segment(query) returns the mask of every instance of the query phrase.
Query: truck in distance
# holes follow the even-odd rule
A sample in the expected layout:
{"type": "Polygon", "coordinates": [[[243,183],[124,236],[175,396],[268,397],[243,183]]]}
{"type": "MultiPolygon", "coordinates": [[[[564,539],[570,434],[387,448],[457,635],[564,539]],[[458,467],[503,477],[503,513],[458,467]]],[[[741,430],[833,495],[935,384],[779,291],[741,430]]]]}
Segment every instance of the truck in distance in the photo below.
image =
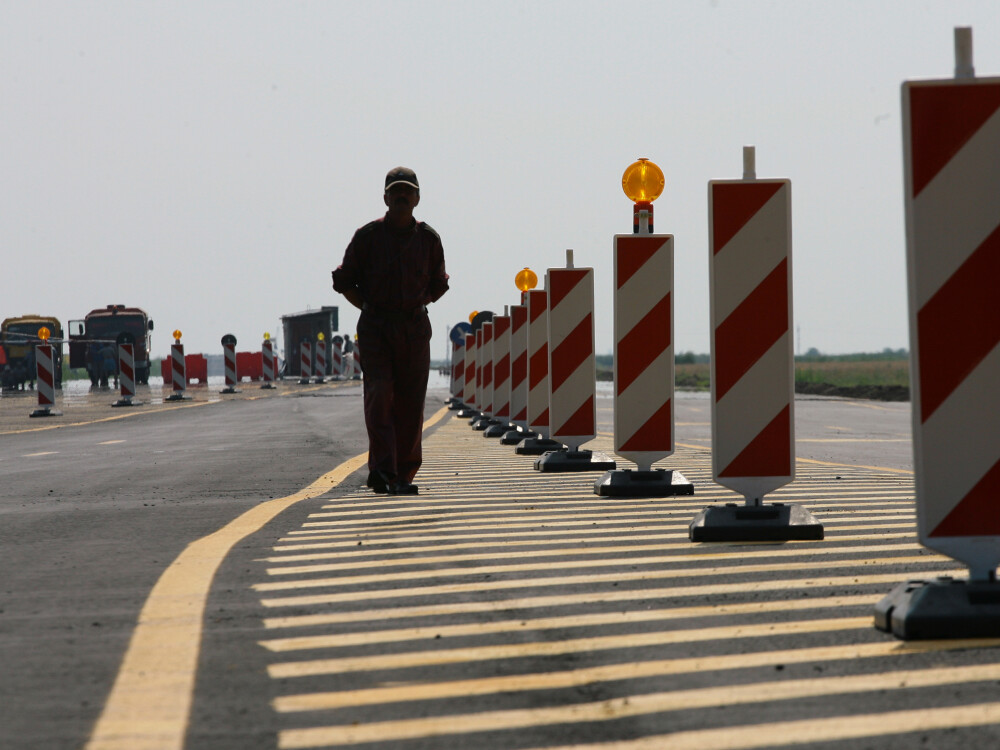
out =
{"type": "Polygon", "coordinates": [[[86,368],[92,384],[107,386],[109,379],[117,380],[117,345],[131,340],[134,345],[135,380],[137,384],[148,384],[150,373],[150,333],[153,329],[153,322],[143,309],[118,304],[92,310],[81,320],[72,320],[68,322],[69,338],[70,368],[86,368]]]}

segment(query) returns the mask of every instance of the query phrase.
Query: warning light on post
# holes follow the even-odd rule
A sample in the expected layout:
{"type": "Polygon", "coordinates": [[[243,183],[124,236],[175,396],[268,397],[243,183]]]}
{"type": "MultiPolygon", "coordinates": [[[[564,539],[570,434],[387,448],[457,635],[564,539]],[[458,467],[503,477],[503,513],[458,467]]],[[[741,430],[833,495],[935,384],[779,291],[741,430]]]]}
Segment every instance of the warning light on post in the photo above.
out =
{"type": "Polygon", "coordinates": [[[182,332],[179,330],[174,330],[172,335],[175,339],[175,344],[180,344],[180,340],[182,336],[182,332]]]}
{"type": "Polygon", "coordinates": [[[537,286],[538,280],[537,275],[529,268],[526,267],[518,273],[515,278],[515,285],[520,291],[525,292],[533,289],[537,286]]]}
{"type": "Polygon", "coordinates": [[[325,340],[325,335],[322,331],[317,334],[317,341],[321,341],[325,340]]]}
{"type": "Polygon", "coordinates": [[[264,340],[270,340],[271,336],[272,335],[268,332],[265,332],[263,336],[264,340]]]}
{"type": "Polygon", "coordinates": [[[640,213],[646,210],[648,219],[648,230],[642,233],[653,233],[653,208],[652,204],[661,194],[664,188],[665,180],[663,173],[657,165],[646,158],[640,158],[625,170],[622,179],[622,188],[628,198],[634,202],[633,219],[633,233],[640,234],[640,213]]]}
{"type": "Polygon", "coordinates": [[[475,310],[470,313],[470,314],[468,319],[471,325],[474,319],[479,313],[479,312],[475,310]]]}
{"type": "Polygon", "coordinates": [[[50,330],[44,326],[38,330],[38,337],[44,344],[48,340],[51,334],[50,330]]]}

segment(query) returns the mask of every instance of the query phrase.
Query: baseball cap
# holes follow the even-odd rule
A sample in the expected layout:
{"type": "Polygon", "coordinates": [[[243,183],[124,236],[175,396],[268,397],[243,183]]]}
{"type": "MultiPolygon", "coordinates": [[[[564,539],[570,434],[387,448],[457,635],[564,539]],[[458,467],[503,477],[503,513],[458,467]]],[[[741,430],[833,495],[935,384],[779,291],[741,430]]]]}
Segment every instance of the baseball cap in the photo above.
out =
{"type": "Polygon", "coordinates": [[[393,185],[400,184],[405,184],[419,190],[419,184],[415,172],[409,168],[403,167],[396,167],[389,171],[386,176],[385,183],[385,190],[388,191],[393,185]]]}

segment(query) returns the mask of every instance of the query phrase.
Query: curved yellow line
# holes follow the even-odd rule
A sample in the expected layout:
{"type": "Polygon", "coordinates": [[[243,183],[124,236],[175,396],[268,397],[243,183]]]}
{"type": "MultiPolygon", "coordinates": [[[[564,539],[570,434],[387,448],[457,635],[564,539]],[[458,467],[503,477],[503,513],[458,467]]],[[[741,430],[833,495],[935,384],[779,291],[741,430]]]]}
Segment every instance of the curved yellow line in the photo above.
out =
{"type": "MultiPolygon", "coordinates": [[[[217,531],[188,545],[162,574],[145,602],[108,699],[86,746],[86,750],[182,750],[187,729],[195,682],[205,606],[214,575],[234,544],[258,531],[291,505],[326,493],[367,462],[367,452],[353,457],[293,495],[268,501],[247,511],[217,531]]],[[[434,426],[448,414],[445,406],[424,423],[424,430],[434,426]]]]}

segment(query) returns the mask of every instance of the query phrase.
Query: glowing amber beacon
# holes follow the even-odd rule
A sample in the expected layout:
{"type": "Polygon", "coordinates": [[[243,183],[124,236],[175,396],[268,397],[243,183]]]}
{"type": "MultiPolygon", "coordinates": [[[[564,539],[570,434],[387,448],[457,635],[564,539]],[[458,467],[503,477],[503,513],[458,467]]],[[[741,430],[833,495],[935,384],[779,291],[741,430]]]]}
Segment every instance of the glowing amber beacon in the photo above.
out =
{"type": "Polygon", "coordinates": [[[175,343],[180,343],[180,340],[182,336],[182,332],[179,330],[174,330],[172,335],[175,339],[175,343]]]}
{"type": "Polygon", "coordinates": [[[646,158],[641,158],[626,169],[622,178],[622,187],[627,197],[635,203],[655,201],[663,192],[665,181],[663,173],[657,165],[646,158]]]}
{"type": "Polygon", "coordinates": [[[325,335],[322,331],[317,334],[317,341],[321,341],[325,340],[325,335]]]}
{"type": "Polygon", "coordinates": [[[480,314],[475,310],[470,313],[470,314],[468,319],[470,323],[470,325],[478,314],[480,314]]]}
{"type": "Polygon", "coordinates": [[[538,280],[538,276],[529,268],[525,267],[515,276],[515,285],[520,291],[525,292],[533,289],[537,286],[538,280]]]}
{"type": "Polygon", "coordinates": [[[271,336],[272,335],[268,332],[265,332],[263,336],[263,337],[265,341],[270,340],[271,336]]]}
{"type": "Polygon", "coordinates": [[[51,331],[47,327],[43,326],[38,331],[38,337],[43,343],[47,341],[51,335],[51,331]]]}

